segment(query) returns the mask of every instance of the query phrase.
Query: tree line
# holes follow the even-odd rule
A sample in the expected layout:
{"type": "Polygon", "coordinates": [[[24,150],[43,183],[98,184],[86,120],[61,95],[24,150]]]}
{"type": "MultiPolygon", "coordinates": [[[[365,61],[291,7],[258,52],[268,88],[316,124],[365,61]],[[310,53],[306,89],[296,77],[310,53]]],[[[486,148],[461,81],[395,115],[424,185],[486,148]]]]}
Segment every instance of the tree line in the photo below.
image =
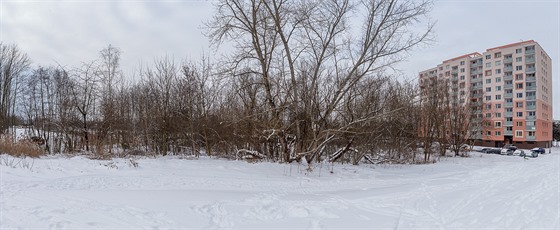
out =
{"type": "MultiPolygon", "coordinates": [[[[207,37],[217,49],[223,44],[232,45],[233,51],[224,58],[208,58],[180,61],[167,57],[157,57],[153,63],[141,67],[131,76],[124,76],[119,62],[123,51],[111,45],[100,50],[98,59],[74,67],[52,66],[30,67],[31,60],[15,45],[1,44],[0,66],[2,71],[0,117],[2,131],[15,124],[32,126],[37,136],[45,140],[44,149],[50,153],[87,151],[103,156],[140,153],[205,155],[232,158],[261,159],[278,162],[306,161],[310,163],[327,160],[331,162],[412,163],[423,154],[425,162],[430,161],[431,151],[418,152],[419,142],[430,146],[432,142],[451,143],[448,139],[433,134],[429,141],[424,132],[436,132],[438,128],[430,127],[420,133],[427,112],[458,112],[438,103],[447,93],[437,96],[431,108],[423,100],[420,94],[417,82],[404,82],[387,73],[406,57],[407,52],[430,39],[432,24],[419,31],[420,20],[430,11],[431,3],[427,1],[393,1],[377,0],[361,1],[339,0],[309,1],[265,0],[223,0],[216,3],[216,14],[205,24],[207,37]]],[[[434,125],[446,125],[439,116],[432,116],[434,125]]]]}

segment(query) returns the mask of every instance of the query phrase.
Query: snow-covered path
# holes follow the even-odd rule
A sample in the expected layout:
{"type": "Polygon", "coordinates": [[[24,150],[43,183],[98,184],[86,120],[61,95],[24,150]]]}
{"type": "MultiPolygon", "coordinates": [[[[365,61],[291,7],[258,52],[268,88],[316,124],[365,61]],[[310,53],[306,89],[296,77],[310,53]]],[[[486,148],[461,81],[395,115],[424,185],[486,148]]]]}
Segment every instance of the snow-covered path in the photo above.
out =
{"type": "Polygon", "coordinates": [[[332,174],[330,165],[315,168],[314,173],[306,174],[303,166],[268,163],[251,164],[243,162],[211,159],[189,160],[171,158],[141,159],[137,168],[131,166],[128,160],[97,161],[80,158],[45,157],[34,161],[33,169],[0,167],[0,228],[80,228],[219,229],[223,228],[240,229],[287,228],[310,229],[388,228],[393,229],[419,228],[442,229],[465,228],[515,228],[519,229],[534,228],[560,229],[560,149],[554,149],[553,153],[526,160],[521,157],[477,154],[470,158],[447,158],[436,164],[424,165],[380,167],[364,166],[336,165],[332,174]]]}

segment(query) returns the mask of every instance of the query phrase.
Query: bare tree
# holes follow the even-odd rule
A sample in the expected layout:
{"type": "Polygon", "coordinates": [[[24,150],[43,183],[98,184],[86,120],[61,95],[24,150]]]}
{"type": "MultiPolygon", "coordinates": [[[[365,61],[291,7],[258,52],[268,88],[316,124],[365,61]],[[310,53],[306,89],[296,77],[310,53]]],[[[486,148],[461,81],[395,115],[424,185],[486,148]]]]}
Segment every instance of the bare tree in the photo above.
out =
{"type": "Polygon", "coordinates": [[[90,133],[91,125],[95,118],[95,114],[98,101],[99,87],[100,80],[95,71],[95,62],[83,63],[81,68],[76,70],[74,73],[74,81],[71,86],[72,98],[72,104],[80,115],[81,123],[82,143],[85,147],[85,151],[90,151],[91,138],[90,133]]]}
{"type": "Polygon", "coordinates": [[[218,45],[225,41],[232,41],[236,50],[232,63],[233,76],[240,76],[240,72],[249,72],[258,76],[257,84],[262,84],[261,92],[266,102],[268,126],[263,128],[264,133],[275,133],[280,146],[287,146],[288,139],[296,139],[295,151],[283,147],[272,152],[282,154],[281,161],[299,160],[304,156],[309,163],[315,159],[319,160],[325,147],[348,129],[369,119],[362,117],[351,123],[341,124],[334,120],[347,95],[354,90],[359,82],[367,78],[375,78],[387,68],[402,60],[404,53],[427,39],[431,31],[430,25],[422,33],[415,33],[408,29],[416,24],[420,18],[429,11],[430,3],[423,1],[363,1],[357,2],[345,0],[309,1],[295,2],[276,0],[254,0],[250,1],[224,0],[217,3],[217,13],[208,25],[209,31],[208,35],[213,43],[218,45]],[[363,25],[356,34],[350,27],[354,22],[363,25]]]}
{"type": "Polygon", "coordinates": [[[14,114],[17,95],[17,90],[21,84],[21,80],[22,76],[29,67],[30,63],[30,59],[15,45],[7,45],[1,42],[0,43],[0,133],[3,133],[8,126],[14,122],[13,118],[14,114]]]}
{"type": "Polygon", "coordinates": [[[111,45],[110,45],[100,51],[101,64],[98,67],[97,73],[99,76],[101,83],[101,113],[103,118],[100,130],[98,136],[101,142],[105,142],[106,141],[108,145],[108,151],[111,155],[113,147],[115,135],[113,126],[115,126],[116,120],[116,111],[115,102],[116,86],[120,83],[122,76],[120,69],[120,58],[121,50],[111,45]]]}

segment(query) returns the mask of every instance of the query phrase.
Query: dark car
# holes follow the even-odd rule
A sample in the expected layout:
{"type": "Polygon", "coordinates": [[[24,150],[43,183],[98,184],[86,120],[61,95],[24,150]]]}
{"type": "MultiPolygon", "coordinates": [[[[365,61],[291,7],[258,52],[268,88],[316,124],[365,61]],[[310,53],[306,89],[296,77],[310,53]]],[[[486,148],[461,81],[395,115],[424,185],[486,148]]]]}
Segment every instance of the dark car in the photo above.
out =
{"type": "Polygon", "coordinates": [[[517,147],[515,145],[511,144],[507,144],[502,148],[515,151],[516,149],[517,151],[517,147]]]}
{"type": "Polygon", "coordinates": [[[539,147],[531,149],[532,152],[537,152],[539,154],[544,154],[546,152],[545,149],[541,148],[537,148],[539,147]]]}
{"type": "Polygon", "coordinates": [[[481,151],[481,152],[489,154],[499,154],[501,153],[501,149],[497,148],[483,148],[481,151]]]}

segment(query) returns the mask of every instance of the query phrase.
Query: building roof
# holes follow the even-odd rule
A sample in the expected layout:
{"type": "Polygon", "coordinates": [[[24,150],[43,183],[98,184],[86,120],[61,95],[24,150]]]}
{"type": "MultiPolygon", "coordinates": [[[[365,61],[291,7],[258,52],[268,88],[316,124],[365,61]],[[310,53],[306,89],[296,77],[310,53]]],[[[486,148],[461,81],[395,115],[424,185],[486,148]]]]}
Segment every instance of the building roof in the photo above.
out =
{"type": "Polygon", "coordinates": [[[458,60],[461,59],[463,59],[469,57],[467,58],[472,58],[476,57],[481,56],[481,54],[477,52],[472,52],[474,53],[471,53],[460,56],[450,59],[443,61],[443,63],[445,63],[458,60]]]}
{"type": "Polygon", "coordinates": [[[517,46],[526,44],[537,43],[533,40],[527,40],[529,41],[525,41],[514,43],[513,43],[506,45],[496,47],[492,48],[486,49],[487,52],[496,50],[501,49],[517,46]]]}

